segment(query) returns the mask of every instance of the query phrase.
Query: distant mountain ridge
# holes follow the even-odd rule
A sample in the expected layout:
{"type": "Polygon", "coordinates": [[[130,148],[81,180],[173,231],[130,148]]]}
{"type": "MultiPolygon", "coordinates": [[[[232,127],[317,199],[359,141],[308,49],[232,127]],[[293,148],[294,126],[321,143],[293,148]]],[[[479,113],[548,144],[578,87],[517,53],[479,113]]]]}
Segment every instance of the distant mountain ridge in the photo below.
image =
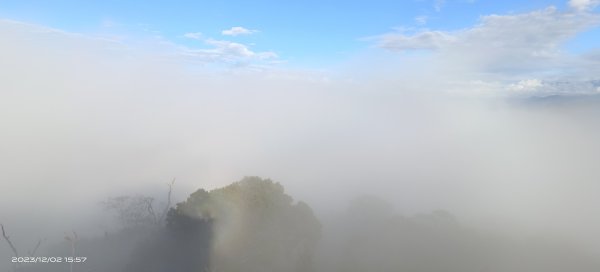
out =
{"type": "Polygon", "coordinates": [[[574,103],[600,103],[600,79],[594,79],[596,80],[576,81],[568,81],[564,80],[558,81],[541,81],[541,84],[535,88],[535,90],[521,92],[521,93],[513,97],[511,100],[517,104],[538,105],[562,105],[574,103]]]}

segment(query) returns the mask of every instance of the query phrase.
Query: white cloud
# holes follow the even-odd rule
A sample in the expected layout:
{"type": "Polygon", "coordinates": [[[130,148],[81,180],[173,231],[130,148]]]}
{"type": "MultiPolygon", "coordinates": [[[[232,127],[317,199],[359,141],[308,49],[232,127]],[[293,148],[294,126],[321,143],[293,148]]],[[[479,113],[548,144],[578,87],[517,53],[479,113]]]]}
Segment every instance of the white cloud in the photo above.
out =
{"type": "Polygon", "coordinates": [[[183,36],[186,38],[198,40],[201,40],[203,38],[203,34],[199,32],[192,32],[190,33],[185,33],[183,36]]]}
{"type": "Polygon", "coordinates": [[[248,49],[248,47],[242,44],[228,41],[210,39],[205,41],[207,44],[215,46],[217,51],[227,55],[238,57],[251,57],[255,55],[255,53],[248,49]]]}
{"type": "Polygon", "coordinates": [[[422,25],[426,24],[429,18],[427,17],[429,16],[423,15],[422,16],[418,16],[414,19],[417,24],[422,25]]]}
{"type": "Polygon", "coordinates": [[[562,47],[567,41],[583,31],[598,25],[600,21],[597,14],[586,12],[578,13],[562,12],[553,7],[522,14],[498,15],[490,15],[481,17],[479,24],[469,28],[453,31],[446,31],[424,30],[411,34],[400,32],[387,33],[378,37],[379,47],[394,51],[402,51],[420,49],[433,50],[440,61],[446,61],[448,65],[457,66],[463,66],[478,72],[504,74],[517,74],[543,70],[562,69],[566,65],[573,65],[573,59],[562,52],[562,47]]]}
{"type": "Polygon", "coordinates": [[[541,80],[537,79],[528,79],[526,80],[522,80],[515,84],[513,84],[509,85],[509,90],[516,91],[534,91],[542,87],[543,85],[541,80]]]}
{"type": "Polygon", "coordinates": [[[202,61],[215,62],[236,63],[238,64],[253,61],[258,61],[274,59],[278,57],[276,53],[270,51],[258,52],[253,51],[244,44],[223,40],[208,39],[204,41],[207,45],[213,46],[213,48],[207,49],[199,49],[183,48],[181,51],[181,55],[202,61]]]}
{"type": "MultiPolygon", "coordinates": [[[[205,37],[201,32],[194,32],[190,33],[185,33],[183,36],[187,38],[202,41],[207,45],[213,48],[191,48],[172,44],[178,51],[177,55],[181,56],[189,60],[194,61],[217,63],[220,62],[234,64],[237,66],[248,66],[252,62],[268,60],[270,64],[273,59],[278,58],[277,54],[271,51],[259,52],[252,51],[248,45],[240,43],[224,40],[219,40],[205,37]]],[[[221,33],[233,36],[253,33],[257,30],[249,30],[242,27],[234,27],[221,33]]]]}
{"type": "Polygon", "coordinates": [[[226,30],[224,30],[220,33],[223,35],[231,36],[246,35],[252,34],[258,32],[257,30],[252,30],[237,26],[238,27],[231,27],[233,28],[226,30]]]}
{"type": "Polygon", "coordinates": [[[389,34],[381,36],[379,45],[383,48],[396,51],[422,49],[436,49],[441,48],[451,43],[456,40],[456,37],[448,33],[437,31],[424,31],[411,35],[407,35],[399,33],[389,34]]]}
{"type": "Polygon", "coordinates": [[[590,10],[594,8],[600,4],[600,0],[570,0],[568,3],[569,6],[574,9],[578,11],[583,11],[590,10]]]}
{"type": "Polygon", "coordinates": [[[412,35],[407,35],[403,33],[389,33],[381,36],[380,43],[383,48],[402,50],[409,48],[432,48],[449,49],[454,45],[465,47],[479,46],[484,47],[492,47],[501,50],[529,50],[531,55],[541,56],[556,50],[558,45],[582,31],[599,23],[598,16],[590,14],[578,15],[560,12],[553,7],[546,9],[523,14],[509,15],[490,15],[482,17],[479,24],[471,28],[450,32],[425,30],[412,35]],[[415,46],[416,42],[420,45],[415,46]]]}

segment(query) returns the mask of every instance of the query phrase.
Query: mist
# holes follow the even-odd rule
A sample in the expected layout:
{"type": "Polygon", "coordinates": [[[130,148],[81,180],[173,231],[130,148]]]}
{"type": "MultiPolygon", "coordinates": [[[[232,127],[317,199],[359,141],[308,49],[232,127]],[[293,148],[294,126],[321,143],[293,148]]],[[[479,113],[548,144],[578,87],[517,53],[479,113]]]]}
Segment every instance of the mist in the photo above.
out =
{"type": "MultiPolygon", "coordinates": [[[[499,85],[516,87],[528,83],[485,73],[480,77],[493,83],[474,81],[473,61],[456,63],[454,47],[435,56],[367,52],[346,64],[336,72],[314,72],[288,68],[243,66],[212,70],[212,64],[194,63],[175,53],[173,46],[153,40],[131,43],[71,33],[36,25],[6,20],[0,22],[0,192],[0,222],[6,227],[13,241],[26,249],[40,238],[48,237],[47,245],[62,242],[64,234],[76,230],[80,236],[96,237],[115,230],[114,223],[98,203],[112,196],[144,194],[164,199],[166,184],[176,177],[172,203],[179,203],[201,187],[208,190],[223,187],[246,176],[261,176],[281,183],[289,195],[308,204],[323,225],[322,249],[326,251],[352,232],[367,233],[378,225],[365,226],[366,230],[343,228],[348,207],[357,196],[372,195],[389,203],[391,212],[381,218],[411,218],[438,210],[449,211],[464,228],[491,232],[494,241],[515,239],[517,245],[534,238],[568,248],[576,248],[586,255],[600,255],[600,199],[600,169],[596,166],[600,158],[600,101],[595,93],[558,95],[527,91],[504,91],[499,85]]],[[[10,248],[1,245],[0,256],[11,256],[10,248]]],[[[320,256],[333,256],[336,248],[320,256]]],[[[322,260],[320,269],[332,264],[322,260]]]]}

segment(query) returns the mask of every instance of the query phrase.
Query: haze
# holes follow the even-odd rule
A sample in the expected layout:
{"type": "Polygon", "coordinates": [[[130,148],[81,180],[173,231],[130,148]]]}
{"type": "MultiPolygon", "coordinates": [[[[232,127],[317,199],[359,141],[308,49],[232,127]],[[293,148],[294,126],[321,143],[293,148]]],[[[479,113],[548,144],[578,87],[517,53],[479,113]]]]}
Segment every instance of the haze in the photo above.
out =
{"type": "MultiPolygon", "coordinates": [[[[182,201],[194,190],[219,188],[248,176],[261,176],[281,183],[290,195],[309,204],[325,226],[324,235],[333,231],[328,223],[358,195],[374,195],[390,202],[397,213],[408,216],[442,209],[453,213],[463,225],[521,239],[535,236],[570,245],[597,257],[600,252],[600,197],[600,141],[600,84],[595,76],[600,70],[597,49],[574,55],[560,49],[577,34],[596,27],[599,15],[588,8],[580,8],[573,0],[570,10],[552,8],[508,15],[491,15],[471,28],[454,31],[391,32],[368,38],[364,41],[388,50],[366,50],[332,69],[317,70],[269,66],[259,57],[228,62],[189,60],[176,45],[149,37],[130,42],[48,28],[41,25],[1,19],[0,23],[0,222],[10,229],[12,239],[26,246],[45,236],[60,242],[62,233],[74,230],[93,238],[113,228],[98,203],[112,196],[143,194],[162,197],[168,182],[176,177],[173,204],[182,201]],[[514,28],[514,37],[496,50],[488,46],[504,38],[506,24],[521,25],[538,23],[530,28],[514,28]]],[[[10,250],[1,239],[0,256],[10,256],[10,250]]]]}

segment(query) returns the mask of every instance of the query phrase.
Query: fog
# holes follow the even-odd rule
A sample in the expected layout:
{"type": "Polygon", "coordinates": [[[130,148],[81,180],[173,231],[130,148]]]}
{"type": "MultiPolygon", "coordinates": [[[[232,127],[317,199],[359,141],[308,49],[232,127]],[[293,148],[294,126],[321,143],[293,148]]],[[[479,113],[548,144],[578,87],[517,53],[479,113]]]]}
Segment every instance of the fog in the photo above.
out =
{"type": "MultiPolygon", "coordinates": [[[[288,194],[309,204],[323,225],[322,250],[358,230],[342,226],[350,201],[360,195],[374,195],[389,202],[394,215],[408,218],[438,210],[449,211],[463,227],[493,233],[493,241],[528,241],[533,238],[585,252],[581,255],[600,255],[600,198],[600,167],[600,101],[595,94],[569,96],[496,90],[497,76],[491,85],[473,81],[472,65],[454,62],[455,57],[435,60],[430,56],[369,52],[347,63],[336,72],[314,72],[295,69],[242,67],[213,70],[211,64],[193,63],[150,41],[133,44],[66,32],[13,21],[0,21],[0,220],[22,252],[34,246],[38,238],[49,238],[43,246],[64,242],[63,234],[75,230],[83,237],[96,237],[115,230],[114,222],[98,203],[112,196],[146,194],[165,202],[166,183],[176,177],[172,204],[183,201],[195,190],[220,188],[247,176],[258,176],[280,182],[288,194]]],[[[12,256],[10,249],[1,238],[0,256],[12,256]]],[[[379,271],[387,271],[383,261],[379,271]]],[[[577,268],[569,271],[595,271],[577,268]]]]}

